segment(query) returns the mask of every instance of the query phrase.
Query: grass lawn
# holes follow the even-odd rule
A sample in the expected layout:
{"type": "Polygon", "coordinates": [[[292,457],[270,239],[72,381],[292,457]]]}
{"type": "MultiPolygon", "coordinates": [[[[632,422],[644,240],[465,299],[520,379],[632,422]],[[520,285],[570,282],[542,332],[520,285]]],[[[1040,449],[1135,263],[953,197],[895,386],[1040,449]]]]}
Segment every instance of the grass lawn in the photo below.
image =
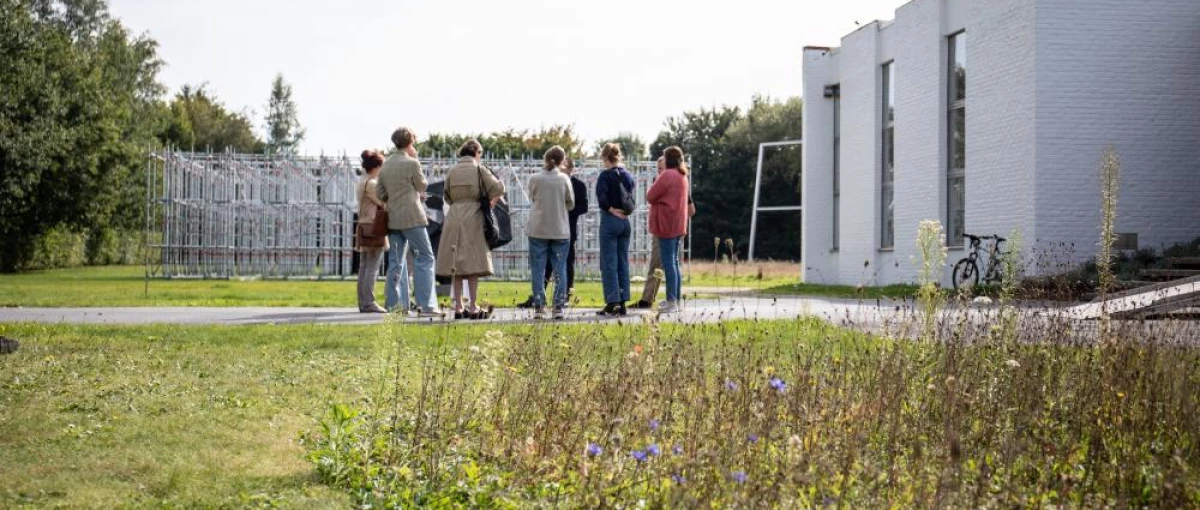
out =
{"type": "MultiPolygon", "coordinates": [[[[57,307],[248,306],[323,307],[354,307],[356,282],[352,280],[301,281],[267,280],[150,280],[148,290],[141,266],[108,266],[36,271],[17,274],[0,274],[0,306],[57,307]]],[[[685,281],[685,294],[691,298],[709,297],[713,294],[688,292],[687,287],[729,287],[761,289],[791,281],[785,274],[772,273],[774,266],[763,265],[769,269],[762,280],[757,279],[757,266],[747,265],[737,268],[726,265],[698,264],[693,265],[691,282],[685,281]]],[[[484,281],[480,285],[481,299],[500,307],[511,307],[527,298],[531,293],[529,282],[484,281]]],[[[576,282],[577,307],[597,308],[605,305],[600,282],[576,282]]],[[[635,300],[640,296],[642,283],[634,282],[630,287],[635,300]]],[[[376,286],[378,301],[383,302],[383,285],[380,281],[376,286]]]]}
{"type": "MultiPolygon", "coordinates": [[[[354,280],[297,281],[273,280],[174,280],[152,279],[147,290],[143,268],[138,266],[110,266],[51,270],[0,275],[0,306],[53,307],[123,307],[190,306],[230,307],[247,306],[322,307],[355,307],[356,284],[354,280]]],[[[485,281],[480,284],[481,299],[502,307],[510,307],[527,298],[530,293],[530,283],[485,281]]],[[[581,282],[577,285],[578,307],[603,307],[601,284],[597,282],[581,282]]],[[[377,282],[376,291],[379,302],[383,303],[383,283],[377,282]]]]}
{"type": "MultiPolygon", "coordinates": [[[[373,327],[266,326],[248,327],[197,326],[91,327],[0,324],[0,335],[19,339],[22,345],[15,354],[0,355],[0,497],[0,508],[109,508],[159,506],[181,508],[241,507],[350,508],[348,495],[318,482],[298,440],[301,431],[311,430],[332,402],[360,402],[379,381],[378,375],[388,363],[389,328],[373,327]]],[[[470,328],[442,329],[416,328],[402,331],[403,341],[421,350],[439,344],[442,332],[455,331],[446,340],[452,344],[468,337],[470,328]]]]}
{"type": "MultiPolygon", "coordinates": [[[[19,339],[22,347],[0,359],[0,508],[216,508],[352,508],[352,499],[343,491],[321,483],[300,442],[300,433],[315,430],[334,402],[366,407],[385,381],[381,376],[389,367],[414,365],[394,360],[396,339],[414,359],[427,353],[481,342],[487,329],[528,333],[530,327],[473,325],[440,328],[403,326],[84,326],[0,323],[0,336],[19,339]]],[[[561,326],[554,331],[570,338],[587,332],[613,338],[626,338],[632,327],[561,326]]],[[[386,381],[414,388],[418,378],[414,368],[386,381]]]]}
{"type": "Polygon", "coordinates": [[[916,285],[899,284],[882,287],[866,287],[860,288],[853,286],[804,283],[790,283],[770,287],[763,289],[762,293],[777,295],[797,295],[841,299],[902,299],[914,297],[918,289],[916,285]]]}
{"type": "Polygon", "coordinates": [[[1141,338],[1098,348],[969,340],[952,343],[892,341],[852,333],[811,320],[704,325],[418,326],[53,326],[0,324],[0,335],[21,340],[20,351],[0,357],[0,508],[265,508],[337,508],[428,505],[450,508],[615,507],[646,500],[650,507],[691,508],[710,502],[724,508],[810,507],[833,504],[850,507],[1191,507],[1200,503],[1200,350],[1141,338]],[[583,454],[590,442],[604,453],[583,454]]]}

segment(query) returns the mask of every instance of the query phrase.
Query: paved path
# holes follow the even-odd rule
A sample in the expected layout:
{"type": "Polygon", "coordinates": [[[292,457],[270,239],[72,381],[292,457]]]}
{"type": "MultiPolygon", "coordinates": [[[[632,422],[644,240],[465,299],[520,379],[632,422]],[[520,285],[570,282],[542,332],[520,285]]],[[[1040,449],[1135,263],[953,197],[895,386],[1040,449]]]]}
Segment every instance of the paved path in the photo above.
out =
{"type": "MultiPolygon", "coordinates": [[[[790,297],[737,297],[688,301],[681,313],[658,316],[662,322],[709,323],[730,320],[771,320],[815,317],[840,326],[866,332],[904,337],[916,337],[921,323],[914,314],[911,302],[880,300],[861,301],[790,297]]],[[[234,308],[170,307],[166,308],[0,308],[0,322],[28,322],[52,324],[204,324],[227,325],[272,324],[376,324],[384,322],[389,316],[381,314],[362,314],[351,308],[238,307],[234,308]]],[[[1097,323],[1078,307],[1062,308],[1043,305],[1030,305],[1019,309],[1021,325],[1019,336],[1020,341],[1039,342],[1051,337],[1060,341],[1089,343],[1096,338],[1097,323]]],[[[937,322],[942,331],[940,337],[987,338],[989,329],[998,323],[997,308],[988,304],[945,310],[937,322]],[[967,333],[961,328],[974,328],[967,333]]],[[[1122,321],[1120,327],[1136,329],[1145,338],[1166,336],[1191,342],[1200,341],[1200,321],[1160,323],[1155,321],[1122,321]]],[[[595,309],[572,309],[565,321],[547,321],[543,323],[637,323],[654,312],[631,310],[631,315],[623,318],[603,318],[595,315],[595,309]]],[[[530,310],[499,309],[489,321],[453,321],[468,324],[535,324],[530,310]]],[[[446,325],[446,320],[408,318],[408,324],[446,325]]]]}
{"type": "MultiPolygon", "coordinates": [[[[0,322],[23,322],[89,324],[315,324],[374,324],[387,320],[388,315],[359,313],[352,308],[232,307],[226,308],[200,307],[112,308],[0,308],[0,322]]],[[[743,319],[792,319],[802,316],[820,316],[832,321],[848,320],[855,323],[877,324],[896,314],[899,302],[886,303],[797,298],[773,298],[730,297],[718,299],[688,301],[682,312],[659,316],[662,321],[696,323],[743,319]]],[[[630,309],[630,316],[623,319],[597,317],[594,309],[569,309],[566,321],[571,322],[600,323],[621,320],[637,320],[653,312],[630,309]]],[[[498,309],[489,323],[515,323],[532,321],[532,311],[515,309],[498,309]]],[[[408,318],[409,323],[441,323],[443,320],[408,318]]]]}

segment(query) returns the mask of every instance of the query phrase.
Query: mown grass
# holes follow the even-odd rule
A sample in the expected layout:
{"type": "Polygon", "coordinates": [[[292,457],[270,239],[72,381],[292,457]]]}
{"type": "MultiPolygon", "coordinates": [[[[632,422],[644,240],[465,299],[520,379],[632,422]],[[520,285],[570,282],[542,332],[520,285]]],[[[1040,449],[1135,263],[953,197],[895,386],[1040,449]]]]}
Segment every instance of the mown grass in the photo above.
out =
{"type": "MultiPolygon", "coordinates": [[[[137,266],[107,266],[37,271],[15,274],[0,274],[0,307],[138,307],[183,306],[232,307],[267,306],[300,307],[355,307],[356,282],[352,280],[177,280],[151,279],[147,285],[144,276],[144,268],[137,266]]],[[[485,280],[480,283],[481,300],[499,307],[511,307],[527,298],[532,291],[528,282],[493,281],[485,280]]],[[[713,297],[709,292],[688,292],[687,287],[726,287],[749,286],[753,280],[757,288],[782,282],[778,279],[761,282],[752,279],[727,277],[722,273],[708,273],[698,270],[693,272],[693,280],[685,285],[685,295],[692,299],[713,297]]],[[[590,308],[601,307],[605,304],[600,282],[577,282],[575,306],[590,308]]],[[[634,301],[641,296],[642,283],[634,281],[631,286],[634,301]]],[[[383,284],[379,281],[376,286],[377,299],[383,303],[383,284]]],[[[665,295],[660,292],[659,299],[665,299],[665,295]]]]}
{"type": "MultiPolygon", "coordinates": [[[[482,343],[486,326],[93,326],[0,324],[0,335],[20,340],[22,347],[0,359],[0,508],[351,508],[353,499],[343,491],[322,483],[305,457],[299,433],[314,429],[333,401],[367,407],[385,381],[414,388],[420,381],[417,371],[387,372],[400,362],[393,358],[397,342],[415,359],[446,349],[482,343]]],[[[577,335],[588,329],[619,337],[632,331],[625,326],[564,326],[561,333],[577,335]]],[[[512,335],[529,328],[505,327],[512,335]]]]}
{"type": "Polygon", "coordinates": [[[808,283],[791,283],[764,288],[762,293],[774,295],[798,295],[839,299],[903,299],[915,297],[918,288],[916,285],[902,284],[879,287],[860,287],[841,285],[813,284],[808,283]]]}
{"type": "Polygon", "coordinates": [[[8,508],[194,508],[239,507],[346,508],[348,497],[317,482],[303,459],[296,435],[310,426],[329,400],[352,399],[376,379],[382,342],[375,329],[351,327],[101,327],[0,325],[0,334],[21,340],[18,352],[0,357],[0,507],[8,508]]]}
{"type": "MultiPolygon", "coordinates": [[[[51,270],[0,275],[0,306],[53,307],[148,307],[171,306],[245,307],[254,306],[311,307],[356,307],[356,284],[354,280],[297,281],[269,280],[175,280],[153,279],[146,285],[143,268],[136,266],[109,266],[51,270]]],[[[526,282],[485,281],[480,284],[481,300],[503,307],[510,307],[530,295],[530,284],[526,282]]],[[[603,307],[602,291],[599,282],[580,282],[577,287],[578,307],[603,307]]],[[[383,284],[379,281],[376,285],[377,300],[383,304],[383,284]]]]}

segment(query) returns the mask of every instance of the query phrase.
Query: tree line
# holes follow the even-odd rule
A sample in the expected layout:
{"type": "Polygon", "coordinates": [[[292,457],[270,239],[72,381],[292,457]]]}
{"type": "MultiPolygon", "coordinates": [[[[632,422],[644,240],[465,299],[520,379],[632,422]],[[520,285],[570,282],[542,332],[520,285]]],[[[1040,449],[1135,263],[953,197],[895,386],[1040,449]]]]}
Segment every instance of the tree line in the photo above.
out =
{"type": "Polygon", "coordinates": [[[166,145],[189,149],[224,148],[245,152],[293,152],[303,137],[290,87],[279,75],[272,85],[267,110],[266,140],[259,139],[247,114],[228,110],[204,85],[184,87],[168,101],[157,76],[163,65],[154,39],[132,34],[108,12],[105,2],[98,0],[0,0],[0,137],[0,267],[0,271],[82,263],[132,262],[128,247],[138,243],[133,233],[140,231],[146,204],[144,168],[147,148],[166,145]]]}
{"type": "MultiPolygon", "coordinates": [[[[0,133],[0,257],[0,272],[61,265],[136,262],[129,248],[139,246],[146,204],[144,168],[147,148],[169,146],[185,150],[228,150],[251,153],[293,153],[304,138],[291,88],[280,75],[271,84],[265,113],[264,139],[257,134],[250,113],[229,109],[205,84],[185,86],[169,97],[157,77],[163,65],[152,37],[131,34],[99,0],[0,0],[0,133]]],[[[656,159],[665,147],[678,144],[689,154],[693,168],[693,194],[701,212],[694,222],[696,257],[716,257],[710,238],[734,239],[737,256],[746,256],[758,142],[800,138],[801,103],[798,97],[782,101],[757,96],[748,109],[728,106],[692,111],[667,119],[655,140],[650,144],[627,132],[587,145],[571,125],[557,125],[535,130],[511,129],[488,134],[431,134],[420,142],[421,154],[452,155],[467,138],[478,138],[492,155],[511,158],[538,157],[553,144],[563,146],[576,158],[596,153],[604,142],[617,142],[632,159],[656,159]]],[[[769,158],[764,172],[763,204],[793,204],[798,201],[800,177],[799,150],[769,158]]],[[[794,215],[772,224],[783,225],[758,241],[761,257],[789,259],[799,256],[799,217],[794,215]]]]}

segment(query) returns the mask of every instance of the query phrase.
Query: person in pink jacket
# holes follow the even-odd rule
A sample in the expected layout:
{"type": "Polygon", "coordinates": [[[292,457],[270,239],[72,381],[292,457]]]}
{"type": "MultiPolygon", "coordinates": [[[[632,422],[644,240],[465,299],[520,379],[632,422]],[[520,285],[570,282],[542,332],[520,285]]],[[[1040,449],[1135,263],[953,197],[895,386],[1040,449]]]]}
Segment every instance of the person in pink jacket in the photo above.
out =
{"type": "Polygon", "coordinates": [[[683,150],[677,146],[670,146],[663,153],[665,166],[647,192],[646,199],[650,207],[649,230],[659,244],[660,252],[667,289],[667,300],[659,308],[659,313],[673,313],[678,311],[681,294],[681,276],[679,254],[680,239],[686,234],[688,217],[688,170],[684,162],[683,150]]]}

